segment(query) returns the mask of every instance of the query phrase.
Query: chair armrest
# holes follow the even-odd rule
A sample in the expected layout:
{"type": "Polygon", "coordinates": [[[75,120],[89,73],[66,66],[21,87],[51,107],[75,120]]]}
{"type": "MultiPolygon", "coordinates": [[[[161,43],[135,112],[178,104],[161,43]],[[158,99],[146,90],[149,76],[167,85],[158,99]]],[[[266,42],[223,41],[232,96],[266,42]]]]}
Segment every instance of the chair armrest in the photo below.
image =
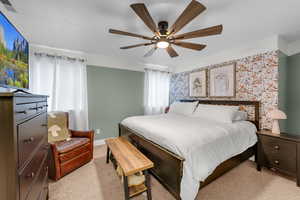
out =
{"type": "Polygon", "coordinates": [[[84,131],[70,130],[71,136],[72,137],[85,137],[90,139],[91,140],[95,139],[94,138],[94,130],[84,131]]]}

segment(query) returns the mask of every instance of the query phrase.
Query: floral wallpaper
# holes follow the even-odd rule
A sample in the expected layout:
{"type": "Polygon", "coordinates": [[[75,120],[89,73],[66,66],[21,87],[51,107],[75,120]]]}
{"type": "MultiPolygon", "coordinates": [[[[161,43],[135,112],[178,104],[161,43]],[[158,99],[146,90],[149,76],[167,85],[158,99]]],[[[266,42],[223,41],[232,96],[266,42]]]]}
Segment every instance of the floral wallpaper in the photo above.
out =
{"type": "MultiPolygon", "coordinates": [[[[187,72],[173,74],[171,78],[170,93],[170,103],[180,100],[185,99],[192,99],[189,95],[189,73],[205,69],[208,69],[236,62],[236,97],[232,98],[216,98],[222,100],[242,100],[261,101],[260,115],[261,123],[261,128],[268,129],[272,129],[272,121],[267,117],[267,113],[274,108],[278,106],[278,79],[279,57],[279,51],[272,51],[265,53],[247,57],[215,65],[213,65],[187,72]]],[[[250,118],[253,117],[253,111],[250,111],[250,109],[246,108],[249,112],[250,118]]],[[[206,98],[198,98],[201,99],[217,99],[208,97],[206,98]]]]}

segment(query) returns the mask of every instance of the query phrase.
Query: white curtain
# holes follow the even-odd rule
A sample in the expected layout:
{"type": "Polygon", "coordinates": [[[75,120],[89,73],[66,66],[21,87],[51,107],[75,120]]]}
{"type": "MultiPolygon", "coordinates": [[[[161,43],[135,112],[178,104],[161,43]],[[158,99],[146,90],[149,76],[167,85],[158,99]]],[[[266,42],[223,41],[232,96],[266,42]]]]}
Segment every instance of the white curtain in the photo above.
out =
{"type": "Polygon", "coordinates": [[[70,113],[70,128],[78,130],[88,130],[88,114],[87,91],[87,82],[86,63],[75,59],[70,59],[62,57],[41,55],[34,55],[32,58],[30,74],[30,90],[32,93],[48,95],[49,96],[48,103],[49,107],[48,108],[49,111],[66,111],[70,113]]]}
{"type": "Polygon", "coordinates": [[[144,111],[146,115],[160,114],[164,112],[165,108],[169,105],[169,97],[170,77],[170,73],[166,72],[159,71],[147,69],[145,69],[144,100],[144,111]]]}

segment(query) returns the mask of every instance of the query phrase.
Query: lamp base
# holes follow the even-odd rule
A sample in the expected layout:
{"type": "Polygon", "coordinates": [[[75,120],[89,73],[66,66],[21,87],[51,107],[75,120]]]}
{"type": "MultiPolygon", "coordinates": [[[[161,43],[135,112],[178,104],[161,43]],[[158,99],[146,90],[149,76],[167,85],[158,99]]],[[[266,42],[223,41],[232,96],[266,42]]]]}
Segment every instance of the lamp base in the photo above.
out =
{"type": "Polygon", "coordinates": [[[280,129],[278,120],[273,120],[273,122],[272,133],[279,134],[280,134],[280,129]]]}

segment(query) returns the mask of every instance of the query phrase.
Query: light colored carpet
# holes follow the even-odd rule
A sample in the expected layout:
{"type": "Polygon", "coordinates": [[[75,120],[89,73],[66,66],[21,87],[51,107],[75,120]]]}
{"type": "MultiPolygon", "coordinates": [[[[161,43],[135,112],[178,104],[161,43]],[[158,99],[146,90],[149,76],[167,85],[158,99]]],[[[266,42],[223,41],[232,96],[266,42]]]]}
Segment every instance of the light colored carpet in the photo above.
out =
{"type": "MultiPolygon", "coordinates": [[[[247,161],[229,172],[198,192],[197,200],[300,200],[300,188],[297,187],[295,181],[286,177],[280,176],[268,170],[263,170],[261,173],[256,171],[254,163],[250,161],[247,161]]],[[[105,164],[106,146],[102,146],[95,148],[95,159],[91,162],[59,180],[58,182],[50,182],[49,186],[50,194],[50,200],[123,200],[123,190],[122,185],[113,168],[112,164],[105,164]]],[[[174,198],[152,177],[152,190],[153,200],[174,200],[174,198]]],[[[143,200],[147,198],[143,195],[132,198],[135,200],[143,200]]]]}

